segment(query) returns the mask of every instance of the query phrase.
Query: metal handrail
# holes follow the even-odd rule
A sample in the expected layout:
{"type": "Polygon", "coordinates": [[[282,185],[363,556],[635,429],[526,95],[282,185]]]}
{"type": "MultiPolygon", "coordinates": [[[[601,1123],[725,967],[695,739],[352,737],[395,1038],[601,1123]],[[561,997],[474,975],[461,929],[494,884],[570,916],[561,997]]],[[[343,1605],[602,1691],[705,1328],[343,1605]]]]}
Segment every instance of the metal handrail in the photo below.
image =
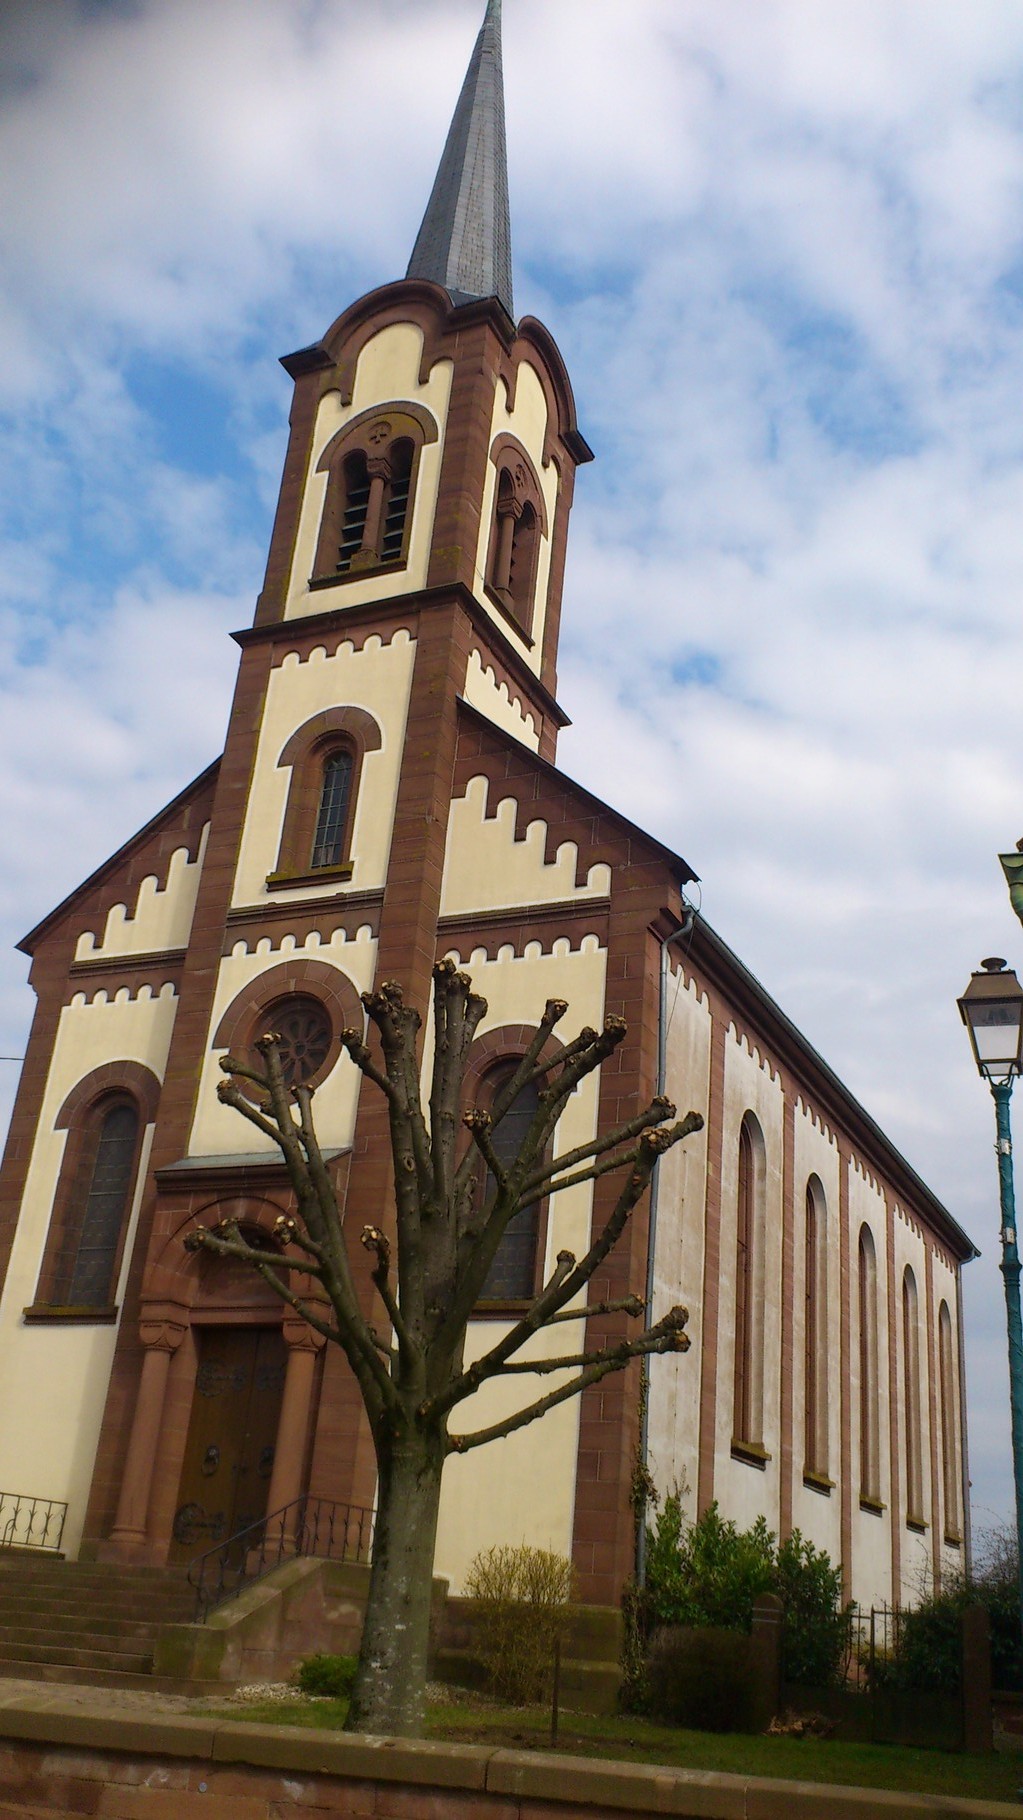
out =
{"type": "Polygon", "coordinates": [[[66,1502],[23,1494],[0,1492],[0,1549],[24,1547],[59,1553],[68,1507],[66,1502]]]}
{"type": "Polygon", "coordinates": [[[369,1560],[373,1529],[373,1511],[364,1508],[303,1495],[250,1525],[191,1560],[186,1577],[196,1593],[195,1622],[205,1623],[209,1611],[269,1574],[284,1561],[301,1556],[348,1561],[369,1560]]]}

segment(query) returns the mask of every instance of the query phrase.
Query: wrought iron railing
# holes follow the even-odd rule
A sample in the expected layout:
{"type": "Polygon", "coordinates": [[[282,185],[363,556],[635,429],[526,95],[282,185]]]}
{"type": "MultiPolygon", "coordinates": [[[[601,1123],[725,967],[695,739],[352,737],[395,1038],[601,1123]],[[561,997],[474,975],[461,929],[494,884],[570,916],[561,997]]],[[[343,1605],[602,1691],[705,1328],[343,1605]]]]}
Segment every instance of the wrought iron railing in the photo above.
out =
{"type": "Polygon", "coordinates": [[[190,1563],[187,1576],[196,1593],[195,1622],[205,1622],[209,1611],[267,1575],[286,1560],[301,1556],[347,1561],[369,1561],[372,1540],[373,1512],[365,1508],[302,1496],[204,1552],[190,1563]]]}
{"type": "Polygon", "coordinates": [[[55,1552],[60,1551],[68,1506],[66,1502],[21,1494],[0,1492],[0,1548],[29,1548],[55,1552]]]}

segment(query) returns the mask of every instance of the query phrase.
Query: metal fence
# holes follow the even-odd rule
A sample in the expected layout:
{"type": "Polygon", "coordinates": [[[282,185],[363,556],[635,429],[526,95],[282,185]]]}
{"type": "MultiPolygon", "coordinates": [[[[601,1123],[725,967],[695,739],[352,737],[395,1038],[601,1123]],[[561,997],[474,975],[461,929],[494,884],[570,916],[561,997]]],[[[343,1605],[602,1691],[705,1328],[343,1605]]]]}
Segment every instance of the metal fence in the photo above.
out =
{"type": "Polygon", "coordinates": [[[345,1561],[369,1561],[372,1539],[374,1514],[370,1509],[303,1496],[254,1523],[195,1558],[188,1568],[188,1579],[196,1593],[195,1622],[204,1622],[209,1611],[273,1571],[286,1560],[302,1556],[345,1561]]]}
{"type": "Polygon", "coordinates": [[[0,1492],[0,1548],[25,1548],[56,1552],[60,1551],[68,1506],[66,1502],[26,1495],[0,1492]]]}

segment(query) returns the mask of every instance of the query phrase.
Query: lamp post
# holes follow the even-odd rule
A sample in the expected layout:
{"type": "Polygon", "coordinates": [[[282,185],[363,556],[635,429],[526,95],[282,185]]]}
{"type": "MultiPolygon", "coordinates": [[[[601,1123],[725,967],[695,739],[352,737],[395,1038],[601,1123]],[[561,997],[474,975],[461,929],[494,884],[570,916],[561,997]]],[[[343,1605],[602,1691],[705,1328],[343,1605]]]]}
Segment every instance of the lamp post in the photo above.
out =
{"type": "Polygon", "coordinates": [[[1023,991],[1014,971],[1001,959],[987,959],[973,975],[957,1006],[968,1030],[978,1070],[989,1085],[995,1103],[1000,1200],[1002,1260],[1008,1336],[1011,1425],[1021,1619],[1023,1627],[1023,1323],[1020,1296],[1021,1265],[1017,1239],[1009,1109],[1013,1083],[1023,1070],[1023,991]]]}

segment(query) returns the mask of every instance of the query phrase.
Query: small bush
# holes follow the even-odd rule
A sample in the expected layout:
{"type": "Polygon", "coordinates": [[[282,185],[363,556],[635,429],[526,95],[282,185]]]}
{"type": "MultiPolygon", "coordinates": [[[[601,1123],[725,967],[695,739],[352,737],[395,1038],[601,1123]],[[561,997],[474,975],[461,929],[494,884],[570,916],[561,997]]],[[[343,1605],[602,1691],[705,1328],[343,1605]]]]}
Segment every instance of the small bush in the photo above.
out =
{"type": "Polygon", "coordinates": [[[840,1680],[847,1639],[847,1620],[841,1604],[841,1570],[796,1531],[780,1547],[762,1516],[744,1532],[713,1503],[698,1522],[686,1522],[679,1492],[669,1494],[648,1537],[645,1587],[632,1589],[626,1604],[627,1645],[623,1702],[643,1711],[654,1699],[645,1650],[661,1626],[750,1632],[756,1599],[767,1591],[780,1596],[783,1606],[783,1644],[786,1679],[804,1685],[826,1687],[840,1680]]]}
{"type": "Polygon", "coordinates": [[[568,1619],[573,1589],[573,1570],[568,1559],[554,1552],[522,1545],[492,1547],[476,1556],[467,1575],[466,1590],[478,1605],[477,1641],[492,1693],[513,1704],[524,1704],[543,1698],[553,1660],[554,1646],[568,1619]]]}
{"type": "Polygon", "coordinates": [[[297,1673],[298,1685],[301,1691],[311,1695],[338,1698],[349,1698],[354,1684],[358,1660],[353,1656],[316,1653],[300,1662],[297,1673]]]}
{"type": "Polygon", "coordinates": [[[734,1629],[669,1626],[654,1633],[646,1657],[646,1692],[649,1714],[664,1722],[714,1732],[753,1730],[752,1688],[746,1636],[734,1629]]]}

